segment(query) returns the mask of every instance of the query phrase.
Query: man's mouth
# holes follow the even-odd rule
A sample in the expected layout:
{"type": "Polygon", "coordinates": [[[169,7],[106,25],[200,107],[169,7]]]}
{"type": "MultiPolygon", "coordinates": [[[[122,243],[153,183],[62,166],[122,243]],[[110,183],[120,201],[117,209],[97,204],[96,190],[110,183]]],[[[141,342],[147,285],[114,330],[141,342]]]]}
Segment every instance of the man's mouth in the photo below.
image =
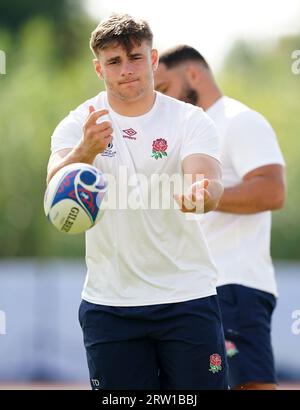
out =
{"type": "Polygon", "coordinates": [[[133,83],[139,80],[137,79],[128,79],[130,80],[123,81],[118,84],[128,84],[133,83]]]}

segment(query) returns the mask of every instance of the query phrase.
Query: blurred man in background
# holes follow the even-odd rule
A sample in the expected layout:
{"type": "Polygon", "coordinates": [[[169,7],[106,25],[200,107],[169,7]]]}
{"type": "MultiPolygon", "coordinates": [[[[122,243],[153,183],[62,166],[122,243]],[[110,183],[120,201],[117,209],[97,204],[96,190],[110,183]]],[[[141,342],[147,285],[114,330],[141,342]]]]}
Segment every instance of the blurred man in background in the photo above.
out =
{"type": "Polygon", "coordinates": [[[200,207],[205,213],[215,208],[223,192],[220,163],[216,158],[218,138],[214,124],[202,110],[155,92],[153,74],[158,64],[158,53],[152,46],[152,32],[147,23],[125,15],[113,15],[98,26],[92,34],[90,44],[95,56],[94,64],[97,75],[105,84],[107,92],[101,92],[72,111],[57,127],[52,137],[52,152],[48,169],[48,182],[59,169],[71,163],[82,162],[93,164],[105,173],[112,175],[119,186],[119,167],[125,167],[132,176],[143,175],[150,179],[153,174],[176,175],[189,175],[193,177],[189,193],[176,197],[182,212],[178,209],[120,208],[105,211],[101,221],[86,233],[86,257],[88,271],[82,295],[79,318],[83,332],[92,388],[103,389],[228,389],[225,343],[215,286],[217,273],[200,226],[187,222],[183,212],[194,212],[200,207]]]}
{"type": "Polygon", "coordinates": [[[202,216],[202,224],[219,271],[218,291],[225,335],[227,355],[229,359],[230,386],[238,389],[276,389],[276,379],[271,341],[271,318],[276,303],[277,291],[270,251],[271,211],[283,208],[285,193],[284,161],[273,130],[264,117],[240,102],[223,95],[215,82],[209,66],[201,54],[193,48],[186,45],[181,45],[166,51],[160,57],[160,62],[155,77],[155,89],[167,95],[203,108],[216,124],[220,139],[220,158],[222,166],[224,193],[215,212],[202,216]]]}

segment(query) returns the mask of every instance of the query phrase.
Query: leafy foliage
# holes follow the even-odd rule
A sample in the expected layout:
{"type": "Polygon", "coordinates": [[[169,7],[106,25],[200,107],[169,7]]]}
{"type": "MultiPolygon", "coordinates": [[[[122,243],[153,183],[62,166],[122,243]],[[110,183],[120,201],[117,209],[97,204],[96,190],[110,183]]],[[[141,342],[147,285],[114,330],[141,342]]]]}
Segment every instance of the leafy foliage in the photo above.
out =
{"type": "MultiPolygon", "coordinates": [[[[77,57],[63,63],[57,58],[55,47],[56,29],[49,21],[38,18],[30,21],[23,28],[20,35],[20,43],[16,51],[10,40],[10,35],[5,35],[6,47],[0,46],[7,53],[7,74],[0,76],[0,113],[1,135],[0,166],[1,191],[0,196],[0,255],[5,257],[22,256],[82,256],[84,252],[83,236],[67,237],[57,232],[46,220],[43,209],[43,197],[45,188],[46,168],[50,150],[50,136],[59,121],[72,109],[88,98],[98,93],[102,87],[94,72],[91,53],[87,46],[81,46],[77,51],[77,57]]],[[[80,33],[87,40],[94,23],[80,33]]]]}

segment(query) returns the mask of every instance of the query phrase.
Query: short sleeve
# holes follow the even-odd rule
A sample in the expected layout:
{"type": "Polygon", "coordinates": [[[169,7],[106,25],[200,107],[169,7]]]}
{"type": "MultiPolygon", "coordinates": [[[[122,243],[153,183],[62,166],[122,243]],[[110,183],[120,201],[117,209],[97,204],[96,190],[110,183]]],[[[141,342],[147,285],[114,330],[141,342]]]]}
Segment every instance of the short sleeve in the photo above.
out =
{"type": "Polygon", "coordinates": [[[184,137],[182,142],[181,153],[181,160],[182,160],[189,155],[196,154],[205,154],[213,157],[219,160],[219,148],[217,130],[213,122],[204,111],[200,108],[193,107],[185,118],[184,137]]]}
{"type": "Polygon", "coordinates": [[[226,144],[228,144],[227,149],[230,154],[233,166],[240,179],[249,172],[262,166],[273,164],[285,165],[284,159],[282,154],[274,131],[266,119],[260,114],[254,111],[250,110],[240,113],[237,117],[232,120],[227,132],[226,144]]]}
{"type": "Polygon", "coordinates": [[[70,112],[68,116],[63,119],[58,125],[54,131],[51,138],[51,152],[53,153],[58,151],[62,149],[72,148],[78,143],[82,136],[83,130],[83,126],[85,121],[85,117],[83,113],[77,109],[70,112]]]}

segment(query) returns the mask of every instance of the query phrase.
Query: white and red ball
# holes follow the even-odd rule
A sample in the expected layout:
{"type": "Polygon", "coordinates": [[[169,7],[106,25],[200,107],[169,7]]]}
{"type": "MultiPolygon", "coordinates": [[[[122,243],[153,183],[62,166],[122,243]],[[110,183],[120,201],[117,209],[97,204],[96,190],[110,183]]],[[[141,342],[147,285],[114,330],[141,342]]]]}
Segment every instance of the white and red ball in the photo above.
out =
{"type": "Polygon", "coordinates": [[[93,166],[83,163],[73,163],[62,168],[51,178],[44,197],[44,208],[46,216],[50,221],[59,231],[71,234],[78,234],[84,232],[94,226],[99,220],[104,212],[100,208],[107,189],[107,179],[103,173],[93,166]]]}

